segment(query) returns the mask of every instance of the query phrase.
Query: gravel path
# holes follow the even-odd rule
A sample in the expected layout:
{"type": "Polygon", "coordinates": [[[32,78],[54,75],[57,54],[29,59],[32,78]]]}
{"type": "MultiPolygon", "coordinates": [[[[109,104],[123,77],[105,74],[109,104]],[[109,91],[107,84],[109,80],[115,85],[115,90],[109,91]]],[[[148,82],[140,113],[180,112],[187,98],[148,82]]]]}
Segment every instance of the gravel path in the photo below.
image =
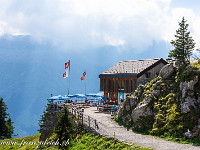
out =
{"type": "MultiPolygon", "coordinates": [[[[106,113],[98,112],[96,107],[91,107],[89,108],[85,108],[84,113],[84,115],[87,115],[97,120],[97,122],[99,129],[96,130],[102,135],[104,135],[110,137],[114,137],[114,133],[115,135],[115,136],[118,140],[128,142],[133,142],[141,146],[148,147],[159,150],[200,150],[200,146],[194,146],[186,144],[181,144],[167,141],[150,136],[143,135],[135,133],[131,131],[126,131],[128,130],[123,127],[118,125],[115,121],[111,120],[111,115],[106,113]]],[[[90,123],[93,128],[92,119],[90,123]]]]}

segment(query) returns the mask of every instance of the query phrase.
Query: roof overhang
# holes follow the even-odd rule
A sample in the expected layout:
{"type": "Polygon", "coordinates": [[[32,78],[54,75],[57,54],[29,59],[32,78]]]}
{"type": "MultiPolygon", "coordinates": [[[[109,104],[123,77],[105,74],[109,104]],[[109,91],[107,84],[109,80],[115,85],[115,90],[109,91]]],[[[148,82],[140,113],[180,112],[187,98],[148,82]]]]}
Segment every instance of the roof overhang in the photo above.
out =
{"type": "Polygon", "coordinates": [[[135,73],[118,73],[116,74],[101,74],[100,73],[99,78],[137,78],[137,74],[135,73]]]}

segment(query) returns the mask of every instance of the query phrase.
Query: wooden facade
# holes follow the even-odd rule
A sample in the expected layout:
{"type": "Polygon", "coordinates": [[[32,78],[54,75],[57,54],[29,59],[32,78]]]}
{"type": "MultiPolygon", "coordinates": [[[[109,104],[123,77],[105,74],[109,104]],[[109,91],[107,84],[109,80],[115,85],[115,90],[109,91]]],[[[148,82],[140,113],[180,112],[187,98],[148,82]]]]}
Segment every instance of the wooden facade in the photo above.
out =
{"type": "Polygon", "coordinates": [[[117,64],[99,75],[100,81],[100,91],[104,91],[104,97],[110,99],[114,99],[119,101],[119,93],[124,94],[124,99],[126,94],[134,92],[139,84],[144,84],[149,81],[156,77],[163,66],[167,64],[167,62],[161,58],[159,59],[152,59],[140,60],[126,61],[122,61],[117,64]]]}
{"type": "Polygon", "coordinates": [[[123,91],[126,93],[130,93],[134,91],[135,91],[136,87],[136,80],[138,79],[134,78],[101,78],[100,81],[100,91],[112,92],[116,92],[123,91]]]}
{"type": "Polygon", "coordinates": [[[126,93],[130,93],[135,91],[137,83],[136,85],[136,83],[137,79],[135,78],[101,78],[100,81],[100,91],[104,91],[104,97],[112,99],[117,99],[118,101],[118,94],[119,92],[126,93]]]}

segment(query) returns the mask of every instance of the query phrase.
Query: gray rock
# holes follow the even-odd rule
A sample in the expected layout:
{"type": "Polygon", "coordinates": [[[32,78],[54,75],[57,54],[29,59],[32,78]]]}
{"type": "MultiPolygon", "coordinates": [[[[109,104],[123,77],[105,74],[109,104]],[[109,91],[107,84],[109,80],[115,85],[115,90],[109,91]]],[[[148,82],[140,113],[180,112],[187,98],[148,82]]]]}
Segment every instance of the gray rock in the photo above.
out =
{"type": "MultiPolygon", "coordinates": [[[[184,98],[185,97],[188,90],[193,91],[194,90],[194,86],[197,82],[198,84],[198,76],[195,76],[193,79],[188,82],[187,81],[183,82],[180,83],[179,87],[182,92],[182,98],[184,98]]],[[[193,96],[195,94],[193,93],[190,92],[189,94],[188,92],[189,96],[193,96]]]]}
{"type": "Polygon", "coordinates": [[[143,86],[141,84],[138,88],[138,92],[137,96],[139,96],[143,91],[143,86]]]}
{"type": "Polygon", "coordinates": [[[152,94],[157,97],[158,96],[160,95],[160,90],[154,90],[153,89],[152,94]]]}
{"type": "Polygon", "coordinates": [[[195,76],[194,79],[190,80],[187,84],[188,89],[190,90],[194,90],[194,86],[198,81],[198,76],[195,76]]]}
{"type": "Polygon", "coordinates": [[[122,107],[120,107],[117,114],[119,119],[120,118],[121,118],[123,114],[123,110],[122,107]]]}
{"type": "Polygon", "coordinates": [[[186,113],[190,111],[190,107],[189,109],[190,104],[187,102],[185,102],[181,104],[181,113],[186,113]]]}
{"type": "Polygon", "coordinates": [[[147,105],[148,104],[143,104],[135,108],[132,112],[131,116],[133,120],[133,122],[136,122],[139,118],[141,116],[153,115],[153,113],[147,105]]]}
{"type": "Polygon", "coordinates": [[[197,104],[199,104],[200,106],[200,95],[197,100],[197,104]]]}
{"type": "Polygon", "coordinates": [[[126,111],[130,111],[130,105],[126,105],[126,111]]]}
{"type": "Polygon", "coordinates": [[[184,98],[186,96],[187,88],[185,85],[182,90],[182,98],[184,98]]]}
{"type": "Polygon", "coordinates": [[[128,121],[131,119],[131,115],[129,113],[126,117],[128,121]]]}
{"type": "Polygon", "coordinates": [[[148,104],[152,99],[152,98],[149,94],[144,100],[144,104],[148,104]]]}
{"type": "Polygon", "coordinates": [[[172,64],[168,64],[166,65],[160,70],[159,75],[160,76],[163,78],[165,78],[172,74],[174,72],[174,68],[172,64]]]}
{"type": "Polygon", "coordinates": [[[189,91],[191,92],[188,92],[188,96],[192,96],[190,97],[194,96],[194,92],[193,91],[189,91]]]}
{"type": "Polygon", "coordinates": [[[160,86],[159,86],[162,81],[161,79],[157,81],[154,85],[154,89],[160,88],[160,86]]]}
{"type": "Polygon", "coordinates": [[[192,138],[193,136],[191,132],[190,132],[188,128],[188,132],[185,132],[184,135],[185,137],[192,138]]]}
{"type": "Polygon", "coordinates": [[[130,122],[128,121],[131,119],[131,115],[129,114],[124,118],[123,122],[127,125],[129,125],[130,122]]]}
{"type": "Polygon", "coordinates": [[[194,107],[196,110],[196,104],[195,106],[196,100],[196,99],[190,97],[186,97],[188,98],[185,98],[185,102],[181,103],[181,113],[186,113],[190,111],[190,106],[194,107]]]}
{"type": "Polygon", "coordinates": [[[137,103],[137,97],[134,97],[130,98],[130,104],[131,108],[132,108],[136,107],[137,103]]]}
{"type": "Polygon", "coordinates": [[[196,99],[191,97],[187,97],[185,100],[185,102],[187,102],[191,105],[189,106],[194,106],[192,107],[196,108],[195,102],[196,104],[196,99]]]}

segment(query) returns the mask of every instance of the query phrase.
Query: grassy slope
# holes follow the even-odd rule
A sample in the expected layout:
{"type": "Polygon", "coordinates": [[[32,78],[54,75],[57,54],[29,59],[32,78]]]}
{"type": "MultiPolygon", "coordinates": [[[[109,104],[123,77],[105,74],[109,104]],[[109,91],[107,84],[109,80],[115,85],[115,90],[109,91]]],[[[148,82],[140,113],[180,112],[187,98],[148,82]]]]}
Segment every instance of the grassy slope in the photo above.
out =
{"type": "MultiPolygon", "coordinates": [[[[79,138],[72,141],[70,141],[70,143],[66,148],[66,149],[75,150],[80,149],[93,150],[100,149],[98,150],[105,149],[116,149],[122,150],[120,149],[127,150],[133,150],[131,149],[138,150],[151,150],[147,148],[143,148],[134,144],[132,145],[128,145],[121,142],[117,141],[114,142],[114,138],[101,137],[101,136],[93,134],[87,133],[84,134],[79,137],[79,138]]],[[[39,144],[39,139],[40,133],[38,133],[38,134],[30,136],[18,138],[14,138],[10,139],[0,140],[0,150],[8,150],[12,149],[23,150],[32,150],[36,149],[39,144]],[[12,142],[14,144],[8,144],[8,142],[12,142]],[[7,142],[7,144],[4,143],[7,142]]],[[[42,146],[43,150],[44,149],[58,150],[58,147],[52,146],[42,146]]]]}
{"type": "Polygon", "coordinates": [[[114,138],[101,137],[101,136],[93,134],[85,133],[87,134],[83,134],[78,140],[71,141],[69,147],[68,145],[68,149],[73,150],[81,149],[92,150],[113,149],[120,150],[151,150],[147,148],[143,148],[139,146],[134,144],[130,145],[128,145],[124,143],[118,141],[114,141],[114,138]]]}

